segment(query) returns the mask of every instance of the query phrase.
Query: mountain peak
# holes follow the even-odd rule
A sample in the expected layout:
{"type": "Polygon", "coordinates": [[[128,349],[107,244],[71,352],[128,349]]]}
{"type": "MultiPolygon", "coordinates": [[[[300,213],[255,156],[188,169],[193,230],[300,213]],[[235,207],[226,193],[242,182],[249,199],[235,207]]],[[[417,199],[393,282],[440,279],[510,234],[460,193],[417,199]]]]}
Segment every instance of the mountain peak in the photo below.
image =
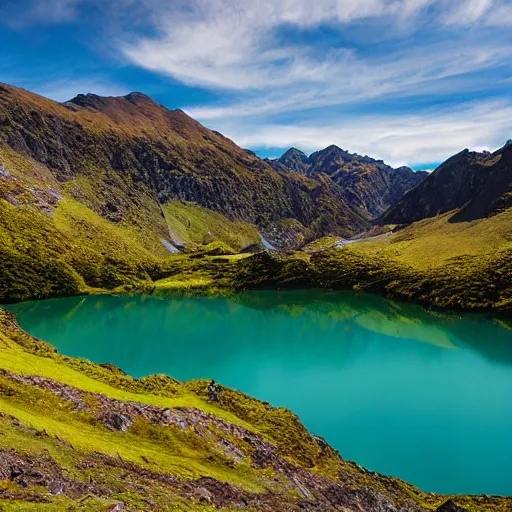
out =
{"type": "Polygon", "coordinates": [[[133,105],[136,106],[143,104],[154,105],[154,106],[158,105],[155,101],[148,96],[140,92],[132,92],[124,96],[101,96],[93,93],[79,94],[64,104],[68,106],[71,104],[86,108],[91,108],[97,110],[102,110],[117,105],[124,102],[128,102],[133,105]]]}
{"type": "Polygon", "coordinates": [[[301,173],[305,174],[309,166],[309,159],[306,154],[294,147],[292,147],[285,152],[277,161],[277,165],[284,170],[290,170],[301,173]]]}
{"type": "Polygon", "coordinates": [[[291,147],[280,157],[283,158],[294,156],[294,155],[307,157],[304,152],[294,147],[291,147]]]}
{"type": "Polygon", "coordinates": [[[150,97],[143,93],[139,92],[132,92],[122,97],[131,103],[136,104],[140,103],[142,102],[155,104],[155,101],[150,97]]]}
{"type": "Polygon", "coordinates": [[[100,110],[108,105],[111,97],[104,97],[91,93],[85,94],[79,94],[73,98],[64,103],[67,105],[72,104],[80,107],[89,108],[100,110]]]}

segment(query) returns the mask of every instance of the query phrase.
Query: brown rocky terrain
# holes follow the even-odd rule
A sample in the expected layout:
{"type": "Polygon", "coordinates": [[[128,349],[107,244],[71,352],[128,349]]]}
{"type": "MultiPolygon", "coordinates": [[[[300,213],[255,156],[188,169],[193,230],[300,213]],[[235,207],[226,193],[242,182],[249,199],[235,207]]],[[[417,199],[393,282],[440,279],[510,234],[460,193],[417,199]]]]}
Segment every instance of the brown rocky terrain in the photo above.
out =
{"type": "Polygon", "coordinates": [[[357,208],[347,204],[339,186],[330,179],[307,177],[298,173],[280,174],[259,158],[245,151],[219,133],[207,129],[180,110],[169,110],[140,93],[105,98],[94,95],[80,95],[63,105],[20,89],[0,84],[0,143],[47,167],[58,181],[66,185],[72,197],[112,222],[127,222],[141,226],[141,217],[154,218],[161,204],[177,199],[189,201],[223,214],[233,220],[243,220],[257,226],[277,244],[290,226],[293,232],[307,240],[335,230],[347,235],[361,231],[367,221],[357,208]]]}
{"type": "Polygon", "coordinates": [[[512,145],[510,140],[504,147],[493,153],[486,152],[482,153],[465,150],[449,159],[440,166],[419,185],[408,193],[393,207],[383,215],[379,222],[385,224],[406,224],[455,210],[459,212],[452,218],[452,222],[467,222],[486,217],[504,211],[512,206],[512,145]]]}
{"type": "Polygon", "coordinates": [[[327,176],[341,188],[343,197],[348,204],[362,211],[368,219],[372,219],[378,216],[398,202],[407,191],[413,188],[424,180],[428,173],[421,171],[416,172],[406,166],[395,169],[386,164],[381,160],[376,160],[370,157],[350,153],[332,144],[323,150],[315,152],[308,157],[296,148],[292,148],[276,160],[269,161],[276,170],[286,173],[291,171],[300,173],[310,177],[317,177],[323,174],[327,176]]]}

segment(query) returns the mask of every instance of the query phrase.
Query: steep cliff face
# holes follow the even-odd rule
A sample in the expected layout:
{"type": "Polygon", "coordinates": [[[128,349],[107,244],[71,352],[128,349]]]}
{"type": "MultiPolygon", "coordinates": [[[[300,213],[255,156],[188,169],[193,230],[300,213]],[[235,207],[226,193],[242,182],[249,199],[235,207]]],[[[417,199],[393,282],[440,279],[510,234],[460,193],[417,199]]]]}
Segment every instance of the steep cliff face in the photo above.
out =
{"type": "Polygon", "coordinates": [[[296,220],[301,239],[325,234],[320,229],[332,229],[349,236],[365,227],[365,219],[345,202],[339,188],[333,183],[305,177],[294,172],[284,175],[277,172],[262,160],[242,149],[219,133],[207,129],[179,110],[169,111],[141,93],[134,93],[118,98],[104,98],[94,95],[81,95],[62,105],[19,89],[4,85],[0,87],[0,141],[19,153],[47,166],[59,182],[66,184],[72,197],[86,205],[110,221],[140,224],[138,217],[153,217],[160,204],[176,199],[190,201],[225,215],[230,219],[248,221],[272,236],[279,221],[290,219],[296,220]],[[330,209],[326,212],[323,208],[327,202],[330,209]]]}
{"type": "Polygon", "coordinates": [[[378,216],[391,206],[397,203],[407,191],[415,187],[427,176],[426,172],[415,172],[407,166],[395,169],[387,165],[382,161],[365,156],[350,153],[334,145],[312,154],[308,157],[303,153],[294,148],[290,149],[280,158],[270,162],[277,171],[297,171],[312,177],[318,177],[321,173],[329,176],[333,182],[341,188],[344,199],[348,204],[358,208],[368,218],[374,218],[378,216]]]}
{"type": "Polygon", "coordinates": [[[450,158],[440,166],[418,186],[407,194],[393,207],[383,215],[379,222],[386,224],[407,224],[454,210],[458,210],[457,214],[452,217],[452,221],[470,221],[501,212],[512,206],[512,145],[507,143],[503,148],[493,153],[479,153],[466,150],[450,158]]]}

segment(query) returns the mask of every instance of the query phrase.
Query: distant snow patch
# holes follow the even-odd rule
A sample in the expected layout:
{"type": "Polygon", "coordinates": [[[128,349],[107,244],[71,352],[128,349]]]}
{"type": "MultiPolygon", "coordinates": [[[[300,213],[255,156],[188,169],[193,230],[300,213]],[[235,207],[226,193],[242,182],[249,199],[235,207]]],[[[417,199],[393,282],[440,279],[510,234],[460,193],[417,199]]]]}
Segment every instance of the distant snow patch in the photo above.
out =
{"type": "Polygon", "coordinates": [[[265,249],[273,251],[278,249],[274,246],[269,242],[261,235],[260,234],[261,241],[265,249]]]}
{"type": "Polygon", "coordinates": [[[166,248],[170,253],[179,253],[181,252],[177,247],[167,240],[163,239],[160,239],[161,242],[166,248]]]}
{"type": "Polygon", "coordinates": [[[0,166],[0,176],[1,176],[8,179],[14,179],[14,177],[10,174],[6,168],[0,166]]]}

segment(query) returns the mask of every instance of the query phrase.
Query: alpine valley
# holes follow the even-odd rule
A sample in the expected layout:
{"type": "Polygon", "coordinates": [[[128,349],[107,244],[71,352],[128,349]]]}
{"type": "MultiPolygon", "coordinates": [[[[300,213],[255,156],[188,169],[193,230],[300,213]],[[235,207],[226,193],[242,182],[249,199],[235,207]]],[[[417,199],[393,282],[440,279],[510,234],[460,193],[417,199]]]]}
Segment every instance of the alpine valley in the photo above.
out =
{"type": "MultiPolygon", "coordinates": [[[[180,110],[169,110],[137,91],[119,98],[86,94],[61,104],[7,84],[0,84],[0,304],[89,295],[198,296],[239,298],[247,290],[314,290],[368,292],[400,303],[415,303],[440,314],[487,313],[504,329],[512,328],[512,142],[493,153],[462,151],[429,173],[391,165],[332,146],[308,156],[293,147],[278,159],[264,160],[215,131],[209,130],[180,110]]],[[[293,412],[224,387],[219,404],[207,401],[207,380],[178,381],[162,374],[135,379],[114,366],[60,355],[53,347],[22,330],[13,314],[0,310],[0,511],[131,510],[223,511],[503,512],[512,510],[512,499],[498,496],[443,495],[421,490],[397,478],[370,471],[344,459],[323,438],[311,435],[293,412]]],[[[301,314],[303,306],[295,304],[289,315],[301,314]]],[[[322,318],[342,317],[334,308],[322,318]]]]}

